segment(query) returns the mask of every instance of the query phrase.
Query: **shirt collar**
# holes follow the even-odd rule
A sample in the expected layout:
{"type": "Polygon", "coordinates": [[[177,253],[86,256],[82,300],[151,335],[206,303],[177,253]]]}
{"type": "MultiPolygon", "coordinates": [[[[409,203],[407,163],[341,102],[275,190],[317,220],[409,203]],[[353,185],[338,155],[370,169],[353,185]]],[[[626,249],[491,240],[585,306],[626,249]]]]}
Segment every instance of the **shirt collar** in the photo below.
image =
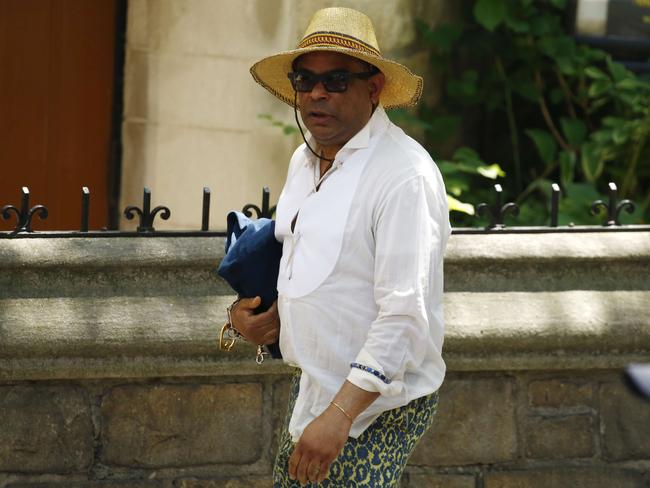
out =
{"type": "MultiPolygon", "coordinates": [[[[390,121],[383,107],[377,106],[367,124],[358,132],[340,149],[335,158],[342,163],[356,150],[366,148],[370,145],[370,141],[372,137],[384,131],[388,126],[390,121]]],[[[314,165],[317,159],[305,145],[303,149],[306,165],[314,165]]],[[[315,148],[317,144],[311,134],[307,133],[307,140],[310,146],[315,148]]]]}

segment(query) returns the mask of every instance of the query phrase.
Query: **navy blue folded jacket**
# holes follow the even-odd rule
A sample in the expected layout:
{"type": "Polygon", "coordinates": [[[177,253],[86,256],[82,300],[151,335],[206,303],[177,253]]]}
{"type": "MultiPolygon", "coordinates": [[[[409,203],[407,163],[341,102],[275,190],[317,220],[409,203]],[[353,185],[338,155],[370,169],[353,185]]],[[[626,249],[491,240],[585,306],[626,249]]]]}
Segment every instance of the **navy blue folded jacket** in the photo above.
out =
{"type": "MultiPolygon", "coordinates": [[[[260,296],[261,304],[254,312],[258,313],[268,310],[277,298],[277,282],[282,251],[282,244],[277,241],[274,234],[275,223],[272,219],[262,218],[253,221],[240,212],[230,212],[227,216],[227,225],[226,254],[221,263],[217,272],[233,289],[240,297],[249,298],[260,296]]],[[[277,358],[282,358],[277,342],[267,347],[272,357],[277,358]]]]}

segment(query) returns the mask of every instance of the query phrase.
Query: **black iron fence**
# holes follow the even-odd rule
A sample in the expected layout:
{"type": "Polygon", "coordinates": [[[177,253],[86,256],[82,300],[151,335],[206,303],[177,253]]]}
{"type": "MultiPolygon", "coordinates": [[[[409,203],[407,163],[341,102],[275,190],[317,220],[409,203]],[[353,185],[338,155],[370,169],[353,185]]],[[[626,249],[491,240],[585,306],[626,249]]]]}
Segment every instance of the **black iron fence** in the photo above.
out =
{"type": "MultiPolygon", "coordinates": [[[[172,211],[166,206],[161,205],[151,209],[151,190],[145,186],[143,193],[142,207],[131,205],[126,207],[123,213],[127,220],[140,219],[136,231],[96,230],[89,230],[88,222],[91,194],[87,187],[82,188],[80,199],[80,219],[79,230],[69,231],[34,231],[32,222],[36,216],[41,220],[46,220],[50,214],[46,206],[38,204],[31,207],[29,188],[23,187],[20,205],[4,205],[0,210],[0,216],[5,220],[16,219],[13,230],[0,233],[0,238],[108,237],[210,237],[227,235],[224,230],[210,231],[209,224],[211,190],[207,187],[203,187],[201,223],[201,230],[156,230],[154,224],[157,216],[164,220],[169,220],[172,211]]],[[[487,218],[489,222],[487,226],[479,228],[454,228],[451,233],[458,234],[485,233],[532,233],[559,232],[650,231],[650,225],[621,225],[620,220],[621,211],[632,213],[636,207],[633,201],[627,199],[619,200],[616,183],[610,182],[608,199],[604,200],[594,200],[589,210],[594,215],[603,212],[604,216],[602,225],[580,226],[571,225],[563,226],[558,225],[559,204],[561,191],[557,183],[551,183],[551,197],[550,220],[548,226],[506,226],[504,220],[507,215],[515,217],[519,214],[519,208],[515,202],[503,202],[503,191],[501,185],[495,183],[494,190],[495,195],[493,204],[482,203],[477,206],[477,216],[487,218]]],[[[272,218],[276,208],[270,205],[270,192],[266,186],[262,192],[261,207],[248,203],[241,209],[246,216],[258,218],[272,218]]]]}

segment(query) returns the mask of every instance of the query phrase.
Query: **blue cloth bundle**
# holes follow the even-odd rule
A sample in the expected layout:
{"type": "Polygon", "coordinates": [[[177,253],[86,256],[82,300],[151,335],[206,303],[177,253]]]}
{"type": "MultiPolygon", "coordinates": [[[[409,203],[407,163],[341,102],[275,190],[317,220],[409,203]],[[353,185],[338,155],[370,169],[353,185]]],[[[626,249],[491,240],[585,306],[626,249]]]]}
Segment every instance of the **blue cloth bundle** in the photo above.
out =
{"type": "MultiPolygon", "coordinates": [[[[221,263],[217,272],[233,289],[240,297],[249,298],[260,296],[261,304],[254,312],[258,313],[268,310],[278,296],[277,287],[280,260],[282,255],[282,244],[277,241],[274,234],[275,223],[272,219],[262,218],[253,221],[240,212],[230,212],[227,216],[227,236],[225,250],[226,254],[221,263]]],[[[272,358],[281,358],[278,342],[267,346],[272,358]]]]}

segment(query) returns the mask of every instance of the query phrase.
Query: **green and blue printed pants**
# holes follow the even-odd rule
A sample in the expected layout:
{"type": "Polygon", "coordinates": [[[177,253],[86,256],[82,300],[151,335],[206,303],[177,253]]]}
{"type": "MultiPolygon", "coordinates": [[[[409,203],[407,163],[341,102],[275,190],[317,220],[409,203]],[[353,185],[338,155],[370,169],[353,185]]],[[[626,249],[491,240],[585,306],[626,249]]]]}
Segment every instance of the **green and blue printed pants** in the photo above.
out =
{"type": "MultiPolygon", "coordinates": [[[[404,406],[382,413],[358,439],[349,437],[340,454],[331,465],[328,476],[322,483],[307,483],[308,488],[399,488],[400,479],[409,457],[421,437],[431,425],[437,409],[438,392],[416,399],[404,406]]],[[[292,379],[288,408],[280,438],[273,474],[274,483],[272,488],[302,488],[297,480],[290,480],[288,472],[288,461],[294,447],[288,428],[289,422],[299,390],[300,371],[292,379]]]]}

